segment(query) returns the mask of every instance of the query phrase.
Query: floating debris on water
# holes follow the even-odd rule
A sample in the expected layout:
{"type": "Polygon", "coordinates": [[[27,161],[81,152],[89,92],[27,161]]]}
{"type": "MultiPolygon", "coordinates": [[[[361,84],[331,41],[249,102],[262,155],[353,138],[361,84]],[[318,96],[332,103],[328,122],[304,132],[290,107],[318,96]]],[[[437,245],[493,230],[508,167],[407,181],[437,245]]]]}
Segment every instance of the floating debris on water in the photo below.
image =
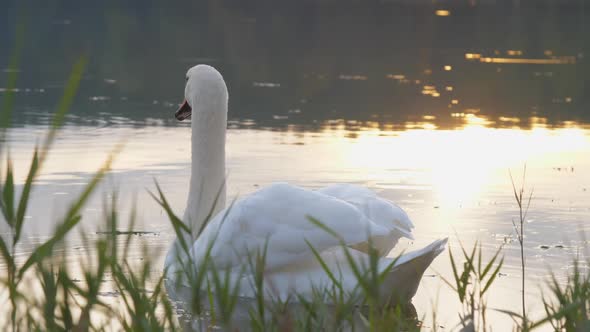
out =
{"type": "Polygon", "coordinates": [[[17,92],[21,91],[20,89],[16,88],[0,88],[0,92],[17,92]]]}
{"type": "Polygon", "coordinates": [[[551,247],[547,245],[542,245],[538,248],[545,250],[549,249],[551,247]]]}
{"type": "Polygon", "coordinates": [[[120,295],[119,291],[116,290],[114,291],[99,292],[96,294],[100,296],[111,297],[118,297],[120,295]]]}
{"type": "Polygon", "coordinates": [[[368,77],[364,75],[353,75],[341,74],[337,77],[341,80],[349,80],[360,81],[364,81],[368,79],[368,77]]]}
{"type": "Polygon", "coordinates": [[[110,97],[106,96],[93,96],[88,99],[91,101],[107,101],[111,99],[110,97]]]}
{"type": "Polygon", "coordinates": [[[280,83],[264,82],[253,82],[253,86],[256,87],[273,88],[277,88],[281,86],[281,84],[280,83]]]}
{"type": "Polygon", "coordinates": [[[575,170],[576,169],[572,166],[568,166],[564,167],[555,167],[551,168],[555,171],[560,172],[569,172],[573,173],[575,170]]]}
{"type": "Polygon", "coordinates": [[[149,235],[159,236],[160,234],[159,232],[147,231],[121,231],[117,230],[113,232],[109,231],[97,231],[96,234],[103,235],[107,235],[111,234],[118,235],[134,235],[138,236],[149,235]]]}

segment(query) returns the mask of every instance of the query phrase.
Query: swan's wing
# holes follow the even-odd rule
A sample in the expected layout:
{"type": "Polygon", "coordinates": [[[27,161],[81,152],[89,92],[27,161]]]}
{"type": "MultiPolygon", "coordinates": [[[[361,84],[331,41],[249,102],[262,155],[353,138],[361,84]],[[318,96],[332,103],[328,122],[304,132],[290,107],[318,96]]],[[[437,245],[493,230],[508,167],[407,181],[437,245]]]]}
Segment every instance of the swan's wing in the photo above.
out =
{"type": "Polygon", "coordinates": [[[369,218],[375,222],[389,229],[397,227],[406,232],[410,233],[414,226],[412,222],[404,210],[390,201],[377,196],[375,192],[367,188],[356,185],[348,184],[337,184],[322,188],[316,191],[345,201],[355,206],[369,218]]]}
{"type": "Polygon", "coordinates": [[[397,244],[399,238],[404,237],[413,239],[411,232],[414,226],[405,211],[395,204],[387,200],[377,196],[374,192],[367,188],[350,184],[337,184],[322,188],[316,191],[343,200],[356,207],[368,218],[374,222],[386,228],[390,231],[390,237],[381,239],[375,242],[375,246],[379,249],[381,253],[386,254],[397,244]]]}
{"type": "MultiPolygon", "coordinates": [[[[419,250],[407,253],[395,258],[381,258],[377,263],[377,272],[382,273],[389,269],[380,288],[381,301],[391,305],[409,302],[415,294],[425,271],[439,254],[444,251],[447,239],[438,240],[419,250]]],[[[333,283],[332,279],[314,257],[299,262],[281,270],[265,275],[265,293],[286,300],[294,292],[309,300],[313,300],[316,290],[331,290],[333,283]]],[[[323,251],[320,255],[324,264],[348,294],[342,294],[351,296],[360,295],[359,281],[348,262],[348,257],[352,258],[356,266],[362,269],[369,267],[369,255],[353,249],[345,249],[341,247],[336,247],[323,251]]],[[[255,297],[256,289],[252,288],[253,281],[249,280],[250,276],[242,276],[240,288],[244,297],[255,297]]],[[[323,299],[330,304],[331,298],[323,299]]]]}
{"type": "Polygon", "coordinates": [[[319,252],[340,245],[339,240],[310,221],[308,217],[313,217],[338,234],[348,246],[367,242],[369,238],[376,240],[389,234],[388,230],[370,220],[353,205],[341,200],[316,191],[311,191],[283,183],[279,183],[264,188],[238,201],[217,215],[204,230],[193,246],[193,257],[197,263],[203,260],[205,254],[210,245],[210,259],[217,267],[228,268],[244,266],[248,259],[266,248],[266,270],[271,272],[312,256],[308,243],[319,252]]]}

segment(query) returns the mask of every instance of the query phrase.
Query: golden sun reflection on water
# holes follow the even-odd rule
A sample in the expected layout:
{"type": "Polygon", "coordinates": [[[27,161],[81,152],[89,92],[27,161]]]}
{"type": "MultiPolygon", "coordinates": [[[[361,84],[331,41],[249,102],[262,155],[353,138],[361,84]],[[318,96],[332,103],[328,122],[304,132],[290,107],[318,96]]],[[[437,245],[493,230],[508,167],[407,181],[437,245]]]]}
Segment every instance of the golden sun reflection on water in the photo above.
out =
{"type": "MultiPolygon", "coordinates": [[[[571,128],[555,129],[537,128],[530,130],[488,128],[482,125],[473,124],[459,130],[440,130],[418,129],[402,131],[387,131],[373,128],[359,131],[353,141],[341,140],[345,133],[341,130],[327,131],[334,135],[330,142],[335,154],[343,156],[342,166],[354,169],[370,183],[401,183],[397,172],[390,170],[421,170],[421,177],[410,179],[414,185],[422,185],[432,190],[442,205],[481,199],[478,194],[499,181],[505,182],[506,170],[517,169],[527,162],[541,168],[550,168],[568,161],[563,156],[572,153],[582,158],[584,151],[590,151],[590,138],[583,128],[571,128]]],[[[485,123],[482,119],[473,123],[485,123]]]]}

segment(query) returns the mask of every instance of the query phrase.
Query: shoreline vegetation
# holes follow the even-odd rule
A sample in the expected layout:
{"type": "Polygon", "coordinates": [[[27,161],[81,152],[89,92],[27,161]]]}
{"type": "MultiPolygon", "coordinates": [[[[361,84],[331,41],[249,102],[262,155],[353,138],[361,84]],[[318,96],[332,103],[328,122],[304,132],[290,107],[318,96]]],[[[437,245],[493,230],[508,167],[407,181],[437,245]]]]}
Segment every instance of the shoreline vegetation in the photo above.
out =
{"type": "MultiPolygon", "coordinates": [[[[134,212],[130,218],[130,229],[123,231],[117,228],[120,218],[117,209],[117,194],[105,201],[103,214],[107,232],[82,233],[87,251],[78,272],[67,261],[66,237],[80,222],[84,205],[108,171],[113,159],[123,147],[119,145],[106,159],[82,192],[72,203],[51,236],[24,257],[18,250],[30,196],[35,186],[35,181],[52,146],[77,91],[87,60],[83,56],[74,66],[48,132],[39,148],[32,152],[31,163],[24,185],[17,191],[9,155],[2,169],[0,209],[10,232],[0,235],[0,298],[5,304],[0,315],[0,325],[5,330],[55,331],[118,330],[181,330],[182,321],[192,318],[200,322],[194,329],[207,331],[219,327],[225,330],[281,331],[320,330],[420,331],[424,328],[437,331],[436,308],[419,318],[410,305],[381,306],[379,288],[382,278],[372,263],[377,257],[377,252],[371,252],[368,266],[349,261],[359,283],[358,292],[364,300],[360,305],[352,294],[343,294],[337,278],[332,278],[333,286],[319,290],[312,300],[296,296],[285,301],[270,299],[263,294],[265,250],[255,253],[249,263],[258,291],[255,297],[244,304],[238,289],[229,283],[229,274],[220,272],[207,260],[200,266],[188,263],[182,274],[192,284],[187,312],[182,312],[169,296],[174,290],[174,281],[166,280],[163,272],[157,279],[152,276],[162,268],[154,265],[156,255],[145,244],[141,249],[147,258],[138,263],[129,259],[134,236],[144,234],[133,229],[134,212]],[[105,292],[103,283],[107,279],[112,280],[121,306],[113,306],[100,297],[105,292]],[[238,307],[245,309],[247,325],[237,325],[234,319],[238,307]],[[425,317],[432,317],[431,327],[422,326],[425,317]]],[[[459,324],[451,329],[465,331],[490,331],[495,324],[485,314],[492,309],[513,318],[515,331],[531,331],[549,326],[557,331],[579,331],[590,329],[590,279],[581,267],[587,263],[575,259],[565,282],[559,282],[553,273],[548,283],[549,293],[543,296],[545,318],[528,317],[523,295],[521,313],[489,308],[486,296],[493,288],[503,266],[502,247],[488,260],[484,259],[481,244],[466,249],[459,241],[460,251],[448,249],[453,277],[439,276],[455,292],[463,310],[458,313],[459,324]]],[[[524,176],[522,187],[517,190],[513,180],[515,198],[520,208],[520,215],[514,226],[521,249],[523,288],[526,263],[524,255],[525,221],[532,194],[524,190],[524,176]]],[[[188,254],[192,242],[186,240],[191,232],[173,212],[157,182],[156,192],[150,193],[167,214],[183,250],[188,254]]],[[[1,117],[3,138],[10,125],[12,97],[8,92],[4,97],[1,117]]],[[[316,226],[330,232],[320,221],[311,219],[316,226]]],[[[10,77],[9,87],[13,85],[17,77],[10,77]]],[[[0,149],[8,150],[1,142],[0,149]]]]}

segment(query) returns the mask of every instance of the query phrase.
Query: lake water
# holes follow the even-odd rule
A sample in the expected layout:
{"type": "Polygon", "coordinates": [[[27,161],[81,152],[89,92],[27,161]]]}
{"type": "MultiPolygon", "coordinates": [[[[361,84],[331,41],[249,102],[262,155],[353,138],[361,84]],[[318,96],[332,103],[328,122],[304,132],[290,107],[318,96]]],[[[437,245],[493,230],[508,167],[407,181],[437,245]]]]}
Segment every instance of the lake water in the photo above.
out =
{"type": "MultiPolygon", "coordinates": [[[[49,16],[30,8],[30,23],[17,79],[14,123],[7,141],[19,183],[23,182],[33,148],[46,132],[53,107],[59,99],[70,66],[84,50],[91,59],[77,99],[40,176],[25,226],[24,253],[50,233],[66,205],[83,187],[117,144],[125,143],[106,180],[85,209],[82,227],[88,230],[102,229],[103,200],[116,190],[123,215],[139,206],[136,230],[154,232],[140,240],[164,254],[175,237],[164,214],[147,192],[157,178],[177,214],[182,214],[186,201],[190,171],[190,124],[176,122],[172,116],[183,96],[184,70],[197,63],[209,63],[219,68],[226,78],[230,94],[230,120],[227,139],[228,197],[242,196],[272,182],[285,181],[311,189],[339,182],[366,185],[405,208],[415,224],[415,241],[402,243],[399,250],[419,248],[435,239],[450,236],[450,246],[457,251],[459,238],[467,247],[479,240],[489,255],[502,245],[506,262],[489,300],[490,307],[519,311],[519,249],[511,223],[519,218],[509,173],[520,183],[523,167],[527,164],[526,187],[535,191],[526,223],[527,295],[532,316],[542,314],[540,286],[552,270],[560,277],[570,268],[573,256],[585,254],[590,208],[590,94],[584,82],[588,68],[588,48],[582,41],[587,32],[588,13],[567,7],[532,8],[403,6],[352,5],[346,10],[329,6],[255,7],[210,3],[206,6],[193,5],[192,9],[105,5],[97,16],[84,8],[54,6],[49,16]],[[495,20],[505,17],[511,19],[501,24],[495,20]],[[449,17],[435,11],[450,10],[449,17]],[[50,33],[60,38],[48,41],[50,33]]],[[[438,322],[450,330],[456,322],[459,304],[436,273],[451,279],[448,254],[443,254],[434,262],[414,300],[419,316],[428,312],[438,297],[438,322]]],[[[0,50],[0,67],[6,77],[16,69],[8,67],[9,49],[0,50]]],[[[491,313],[498,331],[510,325],[510,319],[491,313]]],[[[11,27],[0,38],[9,45],[14,41],[11,27]]],[[[15,8],[8,7],[6,23],[14,23],[15,8]]],[[[71,246],[76,249],[80,242],[73,236],[71,246]]],[[[6,95],[8,87],[0,85],[0,95],[6,95]]]]}

